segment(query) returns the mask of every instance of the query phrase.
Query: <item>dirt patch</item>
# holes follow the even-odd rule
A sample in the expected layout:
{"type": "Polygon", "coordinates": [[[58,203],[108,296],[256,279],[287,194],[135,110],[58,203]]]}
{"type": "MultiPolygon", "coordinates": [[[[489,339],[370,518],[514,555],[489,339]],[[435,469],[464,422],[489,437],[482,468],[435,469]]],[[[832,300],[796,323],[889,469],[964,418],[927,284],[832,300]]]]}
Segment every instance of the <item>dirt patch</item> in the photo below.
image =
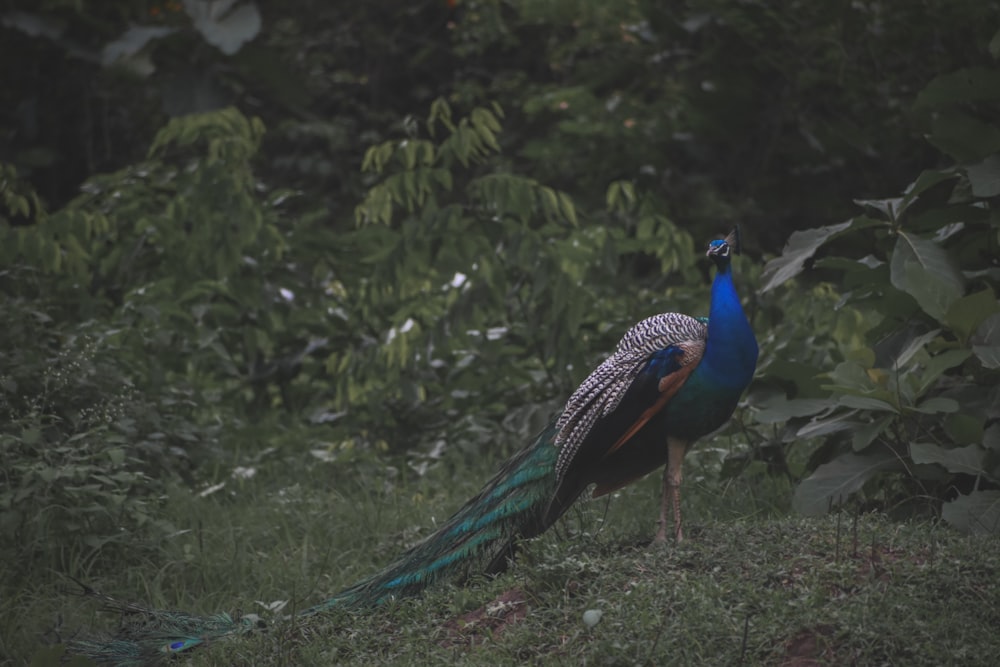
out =
{"type": "Polygon", "coordinates": [[[437,643],[444,648],[463,646],[471,647],[482,644],[491,637],[496,637],[508,627],[526,617],[528,610],[527,595],[520,589],[516,588],[505,592],[494,600],[475,610],[446,622],[443,627],[445,637],[437,643]]]}
{"type": "Polygon", "coordinates": [[[437,643],[446,649],[458,646],[475,646],[484,642],[491,637],[495,637],[512,625],[528,615],[528,598],[520,588],[513,588],[494,600],[473,611],[453,619],[444,624],[444,638],[437,643]]]}
{"type": "Polygon", "coordinates": [[[832,640],[834,633],[834,626],[823,625],[813,628],[802,630],[786,642],[784,654],[780,663],[780,667],[817,667],[836,664],[837,655],[832,640]]]}

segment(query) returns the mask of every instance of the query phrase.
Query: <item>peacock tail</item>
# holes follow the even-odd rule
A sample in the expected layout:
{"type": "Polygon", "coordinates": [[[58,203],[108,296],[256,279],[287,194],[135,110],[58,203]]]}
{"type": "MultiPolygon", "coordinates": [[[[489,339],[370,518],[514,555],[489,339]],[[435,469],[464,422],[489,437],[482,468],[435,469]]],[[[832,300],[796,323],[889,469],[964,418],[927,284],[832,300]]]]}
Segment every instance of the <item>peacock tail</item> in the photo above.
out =
{"type": "MultiPolygon", "coordinates": [[[[495,575],[505,569],[519,540],[541,534],[564,514],[583,492],[593,487],[595,496],[608,493],[665,466],[658,541],[665,539],[668,508],[672,503],[675,538],[682,539],[680,506],[681,466],[685,452],[696,440],[720,427],[732,414],[755,369],[759,349],[734,286],[730,258],[739,252],[739,235],[735,231],[727,239],[710,242],[707,254],[716,266],[708,319],[668,312],[650,317],[633,326],[623,337],[613,354],[600,364],[570,397],[560,415],[525,448],[507,461],[485,487],[432,534],[377,573],[297,615],[310,616],[335,609],[358,610],[374,607],[389,600],[416,595],[437,581],[482,572],[495,575]]],[[[108,641],[77,641],[70,650],[109,665],[144,665],[192,648],[255,630],[261,623],[253,616],[197,616],[175,611],[160,611],[118,601],[84,586],[84,594],[101,599],[105,606],[122,614],[124,621],[116,637],[108,641]]]]}
{"type": "MultiPolygon", "coordinates": [[[[335,609],[358,610],[379,605],[389,600],[414,596],[441,578],[451,579],[481,572],[495,574],[505,570],[517,539],[536,535],[544,531],[569,505],[554,513],[550,503],[557,480],[554,471],[558,450],[554,445],[556,430],[554,422],[538,435],[532,445],[508,460],[486,486],[431,535],[401,555],[398,559],[376,574],[355,584],[334,596],[297,614],[304,617],[335,609]]],[[[255,616],[233,617],[227,614],[199,616],[176,611],[161,611],[117,600],[84,585],[84,594],[101,600],[105,609],[121,613],[124,621],[115,638],[107,641],[85,640],[72,643],[71,652],[89,657],[99,664],[129,667],[154,663],[168,656],[230,637],[250,633],[261,625],[255,616]]]]}
{"type": "Polygon", "coordinates": [[[438,580],[482,572],[495,575],[505,569],[517,539],[537,535],[549,527],[554,520],[549,506],[557,481],[553,473],[558,451],[554,445],[556,428],[550,425],[537,436],[532,445],[511,458],[474,498],[470,500],[430,536],[407,551],[382,571],[350,587],[332,598],[304,611],[306,616],[336,608],[356,608],[377,605],[389,599],[413,596],[438,580]]]}
{"type": "Polygon", "coordinates": [[[227,637],[249,633],[258,626],[258,621],[252,616],[234,618],[226,613],[204,616],[178,611],[154,609],[128,602],[123,602],[80,583],[82,594],[100,601],[104,610],[120,614],[123,621],[116,637],[109,640],[78,640],[70,644],[70,652],[90,658],[99,664],[120,667],[137,667],[158,663],[168,656],[227,637]]]}

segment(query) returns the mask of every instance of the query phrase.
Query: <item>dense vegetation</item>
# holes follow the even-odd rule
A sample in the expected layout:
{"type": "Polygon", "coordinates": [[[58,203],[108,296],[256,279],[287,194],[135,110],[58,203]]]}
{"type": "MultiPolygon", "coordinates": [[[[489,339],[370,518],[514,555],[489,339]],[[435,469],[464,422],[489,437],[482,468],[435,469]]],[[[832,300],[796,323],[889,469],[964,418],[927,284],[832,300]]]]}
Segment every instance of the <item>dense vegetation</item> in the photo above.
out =
{"type": "MultiPolygon", "coordinates": [[[[748,245],[736,273],[763,350],[757,378],[733,423],[692,455],[694,483],[767,497],[755,512],[821,514],[843,504],[900,518],[939,516],[960,532],[1000,533],[1000,30],[1000,2],[933,0],[890,7],[886,3],[585,0],[432,0],[343,3],[301,0],[265,7],[249,2],[10,2],[0,14],[0,66],[8,102],[0,110],[0,550],[3,558],[0,651],[20,660],[63,634],[43,628],[62,575],[100,581],[152,602],[196,600],[208,609],[232,604],[193,573],[164,579],[162,562],[196,566],[241,542],[221,540],[214,555],[205,544],[206,513],[261,521],[247,508],[282,502],[317,514],[301,533],[334,545],[337,523],[319,527],[328,496],[374,513],[416,497],[439,513],[455,507],[496,462],[526,442],[631,323],[656,312],[706,313],[708,275],[703,243],[739,222],[748,245]]],[[[353,567],[387,557],[427,529],[415,513],[409,535],[369,536],[353,567]]],[[[277,597],[290,580],[243,573],[224,587],[277,597]]],[[[284,545],[313,577],[330,566],[329,553],[284,545]]],[[[318,585],[325,593],[368,571],[341,566],[341,578],[318,585]]]]}

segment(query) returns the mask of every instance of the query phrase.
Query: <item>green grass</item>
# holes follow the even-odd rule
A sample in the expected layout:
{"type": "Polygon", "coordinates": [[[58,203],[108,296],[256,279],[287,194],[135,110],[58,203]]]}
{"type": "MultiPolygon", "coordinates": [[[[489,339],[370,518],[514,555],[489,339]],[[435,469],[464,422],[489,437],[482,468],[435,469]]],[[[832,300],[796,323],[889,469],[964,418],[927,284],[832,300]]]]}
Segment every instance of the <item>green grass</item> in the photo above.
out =
{"type": "MultiPolygon", "coordinates": [[[[787,515],[788,485],[767,478],[744,479],[725,485],[700,479],[696,465],[689,471],[684,506],[689,538],[679,545],[649,546],[658,502],[658,479],[650,478],[604,500],[586,502],[546,535],[526,545],[514,569],[500,578],[437,587],[418,599],[397,602],[369,614],[334,614],[307,621],[274,621],[267,633],[220,643],[191,655],[192,665],[513,665],[534,664],[601,665],[1000,665],[1000,539],[965,537],[933,522],[894,523],[874,515],[804,519],[787,515]],[[603,612],[598,624],[587,628],[582,619],[588,609],[603,612]]],[[[109,594],[155,606],[204,613],[241,610],[269,616],[258,602],[290,601],[282,613],[315,603],[374,570],[425,533],[477,490],[489,472],[442,468],[421,479],[401,481],[393,477],[353,479],[345,472],[312,463],[300,467],[273,464],[253,479],[204,498],[178,488],[165,505],[166,516],[181,532],[139,558],[79,559],[69,572],[109,594]]],[[[78,628],[92,633],[114,629],[115,617],[97,613],[93,601],[65,593],[72,584],[58,571],[35,568],[28,577],[5,581],[0,604],[0,648],[13,664],[26,664],[44,645],[71,638],[78,628]]]]}

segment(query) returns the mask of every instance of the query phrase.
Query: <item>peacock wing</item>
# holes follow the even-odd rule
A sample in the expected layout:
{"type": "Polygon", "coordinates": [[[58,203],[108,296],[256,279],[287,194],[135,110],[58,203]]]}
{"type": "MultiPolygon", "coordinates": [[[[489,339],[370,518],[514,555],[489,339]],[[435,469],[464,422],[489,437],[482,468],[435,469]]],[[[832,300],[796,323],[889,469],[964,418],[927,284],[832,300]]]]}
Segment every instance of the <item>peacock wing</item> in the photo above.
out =
{"type": "Polygon", "coordinates": [[[589,459],[600,458],[623,446],[675,395],[702,356],[707,335],[707,324],[698,319],[675,313],[666,313],[647,318],[637,324],[625,334],[614,353],[592,372],[569,399],[557,423],[556,445],[560,448],[556,466],[557,475],[562,480],[578,456],[583,455],[589,459]],[[627,394],[630,399],[622,405],[627,394]]]}

